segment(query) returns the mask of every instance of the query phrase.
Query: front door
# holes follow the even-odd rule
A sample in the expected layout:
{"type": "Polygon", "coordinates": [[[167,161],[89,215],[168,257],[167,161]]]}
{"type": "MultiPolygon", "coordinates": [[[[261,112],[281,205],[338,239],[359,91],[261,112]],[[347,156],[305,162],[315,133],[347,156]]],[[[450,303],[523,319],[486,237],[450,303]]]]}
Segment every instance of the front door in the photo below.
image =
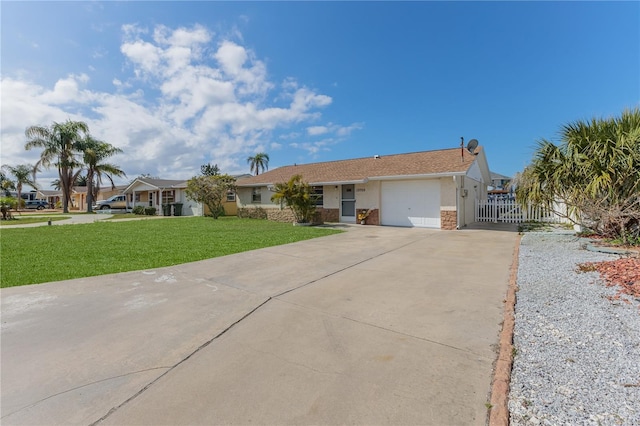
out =
{"type": "Polygon", "coordinates": [[[355,198],[355,187],[352,183],[347,185],[342,185],[341,196],[341,204],[340,215],[341,213],[340,221],[342,222],[355,223],[356,219],[355,198]]]}

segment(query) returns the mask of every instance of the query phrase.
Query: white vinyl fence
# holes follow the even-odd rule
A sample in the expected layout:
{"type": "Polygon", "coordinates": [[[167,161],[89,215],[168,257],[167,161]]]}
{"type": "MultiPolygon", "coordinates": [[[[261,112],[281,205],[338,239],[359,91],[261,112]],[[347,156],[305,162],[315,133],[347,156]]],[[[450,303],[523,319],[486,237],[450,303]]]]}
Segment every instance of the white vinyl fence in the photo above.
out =
{"type": "Polygon", "coordinates": [[[569,223],[568,219],[558,215],[548,209],[528,207],[524,209],[514,200],[476,200],[475,217],[476,222],[513,223],[520,223],[533,221],[537,222],[560,223],[569,223]]]}

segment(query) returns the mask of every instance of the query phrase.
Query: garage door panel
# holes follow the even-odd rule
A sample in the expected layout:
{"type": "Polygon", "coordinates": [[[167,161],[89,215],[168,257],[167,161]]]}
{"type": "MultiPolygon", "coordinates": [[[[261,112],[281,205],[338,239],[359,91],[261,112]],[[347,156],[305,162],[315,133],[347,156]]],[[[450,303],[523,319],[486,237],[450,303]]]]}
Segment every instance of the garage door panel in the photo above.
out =
{"type": "Polygon", "coordinates": [[[413,227],[425,227],[440,228],[440,184],[438,180],[408,180],[406,181],[394,181],[382,182],[381,189],[381,221],[382,225],[413,227]]]}

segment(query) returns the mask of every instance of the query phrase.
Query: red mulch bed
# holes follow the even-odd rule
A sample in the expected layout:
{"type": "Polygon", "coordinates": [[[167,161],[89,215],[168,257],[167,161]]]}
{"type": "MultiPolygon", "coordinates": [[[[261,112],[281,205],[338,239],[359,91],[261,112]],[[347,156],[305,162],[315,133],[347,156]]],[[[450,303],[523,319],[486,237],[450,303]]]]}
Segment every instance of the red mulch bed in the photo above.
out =
{"type": "Polygon", "coordinates": [[[604,279],[607,286],[618,286],[618,294],[613,299],[619,300],[622,294],[630,296],[640,300],[640,258],[630,258],[623,258],[611,261],[593,262],[584,263],[579,265],[579,269],[582,271],[594,270],[599,272],[602,278],[604,279]]]}

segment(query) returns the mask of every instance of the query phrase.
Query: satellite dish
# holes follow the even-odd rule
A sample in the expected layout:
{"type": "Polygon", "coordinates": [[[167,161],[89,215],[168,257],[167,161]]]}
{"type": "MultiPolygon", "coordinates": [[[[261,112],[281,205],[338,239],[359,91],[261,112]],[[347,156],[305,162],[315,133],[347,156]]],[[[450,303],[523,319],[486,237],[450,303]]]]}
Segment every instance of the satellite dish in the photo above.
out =
{"type": "Polygon", "coordinates": [[[471,153],[473,154],[474,150],[478,147],[478,140],[476,139],[472,139],[468,142],[467,146],[467,150],[471,153]]]}

